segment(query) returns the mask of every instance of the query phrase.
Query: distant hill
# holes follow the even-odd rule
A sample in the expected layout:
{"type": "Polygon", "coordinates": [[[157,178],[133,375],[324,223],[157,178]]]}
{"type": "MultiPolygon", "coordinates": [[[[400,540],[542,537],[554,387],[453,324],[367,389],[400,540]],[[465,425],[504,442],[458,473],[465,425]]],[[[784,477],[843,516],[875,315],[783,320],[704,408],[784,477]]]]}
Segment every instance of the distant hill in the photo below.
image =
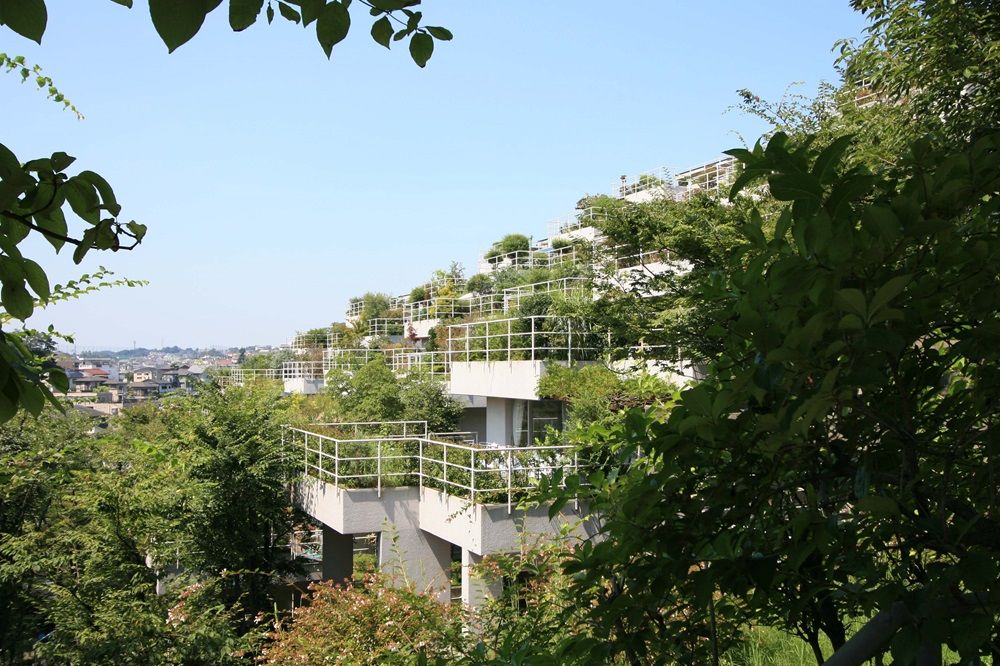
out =
{"type": "Polygon", "coordinates": [[[206,356],[221,357],[227,355],[226,351],[215,349],[182,348],[174,346],[152,349],[141,347],[114,351],[110,350],[96,350],[78,354],[81,357],[107,357],[121,359],[145,357],[152,353],[172,354],[191,357],[199,357],[206,356]]]}

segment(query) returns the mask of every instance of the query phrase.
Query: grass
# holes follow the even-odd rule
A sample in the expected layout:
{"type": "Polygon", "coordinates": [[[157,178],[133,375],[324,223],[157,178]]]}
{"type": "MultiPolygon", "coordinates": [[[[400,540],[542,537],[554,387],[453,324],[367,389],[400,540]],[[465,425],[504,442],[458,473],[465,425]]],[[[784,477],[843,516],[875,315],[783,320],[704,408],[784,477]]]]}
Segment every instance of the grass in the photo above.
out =
{"type": "MultiPolygon", "coordinates": [[[[816,666],[816,661],[809,646],[802,640],[774,628],[766,627],[754,627],[747,632],[747,640],[737,647],[730,650],[722,657],[721,662],[726,666],[816,666]]],[[[943,664],[959,664],[959,656],[945,647],[943,654],[943,664]]],[[[824,655],[828,658],[832,652],[829,642],[823,639],[822,644],[824,655]]],[[[886,655],[883,662],[887,666],[893,663],[891,656],[886,655]]],[[[990,664],[987,657],[982,663],[990,664]]]]}

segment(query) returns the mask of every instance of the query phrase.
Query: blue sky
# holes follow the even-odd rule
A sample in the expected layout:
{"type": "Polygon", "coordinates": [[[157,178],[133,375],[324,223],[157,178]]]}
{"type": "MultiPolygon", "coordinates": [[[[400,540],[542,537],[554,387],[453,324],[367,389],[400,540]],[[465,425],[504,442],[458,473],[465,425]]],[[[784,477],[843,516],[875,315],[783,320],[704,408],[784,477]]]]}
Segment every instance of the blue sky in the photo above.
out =
{"type": "Polygon", "coordinates": [[[356,2],[352,33],[327,62],[312,32],[277,19],[235,35],[228,28],[225,6],[209,17],[200,34],[170,56],[155,34],[142,0],[130,11],[107,0],[49,0],[49,27],[40,48],[3,29],[0,50],[37,61],[87,117],[81,122],[11,75],[0,81],[8,128],[2,140],[23,160],[64,150],[111,181],[127,216],[149,225],[147,240],[133,253],[92,253],[81,267],[37,243],[32,254],[58,282],[103,264],[122,276],[151,281],[147,288],[111,290],[50,308],[28,322],[74,334],[80,349],[170,345],[195,346],[279,343],[298,330],[340,320],[348,297],[372,290],[403,293],[455,259],[474,272],[478,253],[509,231],[544,237],[548,220],[569,214],[580,195],[608,192],[619,174],[635,174],[659,165],[687,166],[706,161],[764,130],[760,122],[729,109],[742,87],[774,100],[798,80],[806,93],[835,76],[831,46],[839,38],[860,36],[865,22],[842,0],[556,2],[425,0],[425,23],[450,27],[456,39],[438,47],[426,70],[415,67],[401,43],[388,52],[367,37],[370,19],[356,2]]]}

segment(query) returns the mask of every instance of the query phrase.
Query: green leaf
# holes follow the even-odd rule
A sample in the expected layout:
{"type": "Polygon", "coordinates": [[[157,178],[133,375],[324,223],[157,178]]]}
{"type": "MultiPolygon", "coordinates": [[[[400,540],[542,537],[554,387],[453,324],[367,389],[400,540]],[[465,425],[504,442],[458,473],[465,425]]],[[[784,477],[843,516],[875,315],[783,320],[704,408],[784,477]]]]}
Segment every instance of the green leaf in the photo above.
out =
{"type": "Polygon", "coordinates": [[[121,207],[117,202],[114,192],[109,183],[100,175],[92,171],[87,170],[82,172],[76,177],[80,178],[94,186],[94,187],[100,195],[103,205],[108,212],[117,217],[120,213],[121,207]]]}
{"type": "Polygon", "coordinates": [[[769,186],[772,194],[776,199],[784,201],[809,200],[819,200],[822,195],[822,188],[817,180],[811,175],[800,173],[788,173],[784,174],[777,174],[769,178],[769,186]]]}
{"type": "Polygon", "coordinates": [[[846,135],[838,138],[823,150],[817,158],[812,169],[812,176],[820,183],[829,183],[836,172],[836,168],[846,151],[850,146],[855,138],[851,135],[846,135]]]}
{"type": "Polygon", "coordinates": [[[69,389],[69,381],[64,369],[59,367],[50,369],[48,376],[49,383],[58,391],[63,393],[67,393],[69,389]]]}
{"type": "Polygon", "coordinates": [[[43,0],[3,0],[1,10],[3,23],[15,32],[39,44],[45,31],[47,22],[47,10],[43,0]]]}
{"type": "Polygon", "coordinates": [[[317,38],[328,58],[332,55],[332,47],[343,40],[349,32],[351,20],[348,9],[341,3],[335,1],[326,5],[317,20],[317,38]]]}
{"type": "Polygon", "coordinates": [[[0,290],[0,301],[8,314],[22,321],[31,316],[34,308],[34,300],[23,285],[11,284],[5,283],[0,290]]]}
{"type": "Polygon", "coordinates": [[[44,407],[45,401],[45,395],[36,384],[26,381],[19,382],[21,391],[20,396],[20,401],[23,407],[30,413],[35,416],[39,415],[44,407]]]}
{"type": "Polygon", "coordinates": [[[74,162],[75,162],[76,158],[68,155],[63,152],[56,152],[51,155],[50,161],[55,172],[59,172],[63,171],[74,162]]]}
{"type": "Polygon", "coordinates": [[[40,265],[32,260],[26,258],[21,261],[21,266],[24,272],[27,282],[40,299],[44,300],[48,299],[50,292],[49,282],[46,274],[40,265]]]}
{"type": "Polygon", "coordinates": [[[371,0],[370,4],[376,9],[382,11],[387,12],[396,11],[411,6],[419,4],[420,0],[371,0]]]}
{"type": "Polygon", "coordinates": [[[449,41],[453,39],[453,34],[448,29],[437,26],[427,26],[426,29],[434,38],[443,41],[449,41]]]}
{"type": "Polygon", "coordinates": [[[63,188],[66,198],[72,209],[79,217],[92,224],[97,224],[100,220],[99,207],[100,203],[94,187],[87,179],[78,175],[71,178],[66,182],[63,188]]]}
{"type": "Polygon", "coordinates": [[[430,35],[420,32],[416,32],[412,37],[409,44],[409,51],[413,60],[419,67],[423,68],[431,57],[434,49],[434,40],[430,35]]]}
{"type": "Polygon", "coordinates": [[[0,179],[0,210],[5,210],[10,209],[19,196],[35,183],[34,178],[24,171],[18,170],[0,179]]]}
{"type": "Polygon", "coordinates": [[[116,2],[115,3],[126,7],[131,9],[133,6],[133,0],[112,0],[112,2],[116,2]]]}
{"type": "Polygon", "coordinates": [[[390,48],[391,40],[394,33],[391,23],[388,17],[384,16],[377,21],[373,23],[371,30],[371,35],[374,40],[386,48],[390,48]]]}
{"type": "Polygon", "coordinates": [[[204,22],[205,17],[212,7],[210,0],[150,0],[150,13],[152,21],[157,32],[171,53],[188,41],[197,34],[204,22]]]}
{"type": "Polygon", "coordinates": [[[125,226],[136,238],[136,240],[141,241],[147,233],[147,226],[130,220],[125,226]]]}
{"type": "Polygon", "coordinates": [[[887,517],[900,515],[900,511],[899,506],[895,500],[890,497],[879,495],[868,495],[855,502],[854,509],[860,512],[869,513],[875,516],[882,516],[887,517]]]}
{"type": "Polygon", "coordinates": [[[229,9],[229,20],[231,27],[235,31],[241,31],[255,23],[264,4],[264,0],[230,0],[229,9]]]}
{"type": "Polygon", "coordinates": [[[278,5],[281,16],[286,19],[297,24],[300,22],[301,18],[299,13],[290,6],[279,0],[278,5]]]}
{"type": "MultiPolygon", "coordinates": [[[[67,236],[68,229],[64,214],[61,208],[53,208],[45,213],[33,216],[36,225],[45,230],[64,237],[67,236]]],[[[58,252],[66,242],[62,239],[43,234],[46,239],[54,248],[58,252]]]]}
{"type": "Polygon", "coordinates": [[[912,278],[910,275],[900,275],[891,279],[879,289],[872,298],[869,308],[869,313],[874,314],[896,297],[903,291],[912,278]]]}
{"type": "Polygon", "coordinates": [[[302,18],[303,28],[317,20],[325,5],[325,0],[299,0],[293,4],[297,4],[299,6],[302,18]]]}
{"type": "Polygon", "coordinates": [[[835,294],[834,300],[836,305],[845,311],[853,313],[864,319],[867,317],[867,310],[866,301],[864,293],[857,289],[850,288],[838,290],[835,294]]]}
{"type": "Polygon", "coordinates": [[[273,8],[269,2],[266,11],[266,17],[269,25],[272,23],[275,15],[273,8]]]}

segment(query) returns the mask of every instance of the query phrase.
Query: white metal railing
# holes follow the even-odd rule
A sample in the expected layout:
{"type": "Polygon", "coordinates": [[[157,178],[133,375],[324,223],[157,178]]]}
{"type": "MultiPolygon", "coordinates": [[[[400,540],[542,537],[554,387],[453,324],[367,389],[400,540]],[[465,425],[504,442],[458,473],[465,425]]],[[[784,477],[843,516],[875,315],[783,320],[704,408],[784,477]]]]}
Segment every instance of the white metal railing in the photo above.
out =
{"type": "Polygon", "coordinates": [[[293,349],[299,350],[331,347],[336,345],[340,338],[340,334],[331,330],[321,332],[296,332],[289,345],[293,349]]]}
{"type": "Polygon", "coordinates": [[[548,224],[549,239],[568,234],[576,230],[595,226],[595,224],[607,217],[606,212],[596,207],[589,207],[575,211],[572,215],[551,220],[548,224]]]}
{"type": "Polygon", "coordinates": [[[504,304],[504,310],[509,312],[520,307],[522,299],[532,296],[546,294],[559,294],[565,296],[589,292],[592,283],[587,278],[577,277],[566,277],[558,279],[522,285],[509,288],[503,290],[504,304]]]}
{"type": "Polygon", "coordinates": [[[448,325],[448,347],[451,363],[479,361],[551,360],[571,362],[597,359],[603,345],[600,335],[593,332],[589,324],[582,320],[566,317],[547,315],[489,320],[448,325]]]}
{"type": "Polygon", "coordinates": [[[428,288],[427,293],[429,297],[435,297],[439,295],[443,289],[447,289],[454,293],[461,293],[465,291],[467,280],[463,277],[452,275],[445,275],[444,277],[434,278],[427,284],[428,288]]]}
{"type": "Polygon", "coordinates": [[[282,373],[281,369],[271,368],[262,369],[254,368],[237,368],[231,368],[228,375],[220,375],[218,378],[221,383],[230,385],[243,386],[248,383],[265,380],[278,380],[282,379],[282,373]]]}
{"type": "Polygon", "coordinates": [[[403,335],[404,329],[404,320],[401,318],[372,318],[367,321],[367,334],[371,336],[383,337],[403,335]]]}
{"type": "Polygon", "coordinates": [[[323,379],[325,375],[324,363],[321,361],[289,361],[283,363],[281,369],[282,379],[308,379],[312,380],[319,379],[323,379]]]}
{"type": "Polygon", "coordinates": [[[324,429],[327,435],[348,435],[353,438],[379,436],[393,438],[428,437],[428,422],[421,420],[400,420],[398,421],[368,421],[346,422],[321,422],[315,423],[310,427],[324,429]]]}
{"type": "Polygon", "coordinates": [[[531,250],[524,250],[489,256],[489,251],[483,254],[480,264],[480,272],[485,273],[489,273],[510,268],[517,268],[528,269],[536,266],[536,256],[538,252],[531,250]]]}
{"type": "Polygon", "coordinates": [[[623,175],[613,188],[615,195],[622,198],[648,191],[655,196],[664,196],[676,199],[683,199],[695,191],[712,190],[719,190],[730,182],[735,175],[737,161],[733,158],[729,157],[712,161],[690,168],[677,170],[666,167],[660,167],[643,173],[631,179],[623,175]]]}
{"type": "Polygon", "coordinates": [[[544,445],[517,447],[470,443],[432,438],[426,434],[416,436],[400,435],[353,436],[348,428],[339,431],[338,426],[351,424],[326,424],[310,429],[288,427],[286,431],[292,445],[301,448],[303,459],[303,473],[344,488],[375,488],[381,498],[383,488],[415,485],[466,498],[472,503],[496,504],[506,502],[509,514],[520,497],[534,489],[541,479],[553,476],[558,471],[565,477],[582,469],[577,449],[570,445],[544,445]]]}
{"type": "Polygon", "coordinates": [[[502,293],[493,293],[489,294],[477,294],[472,297],[470,301],[470,315],[478,317],[482,317],[504,312],[504,297],[502,293]]]}
{"type": "Polygon", "coordinates": [[[404,321],[423,321],[435,319],[451,319],[463,317],[470,313],[470,300],[451,297],[436,297],[407,304],[402,307],[404,321]]]}
{"type": "Polygon", "coordinates": [[[450,371],[450,359],[447,351],[428,351],[397,348],[382,349],[389,367],[398,374],[417,371],[437,376],[448,375],[450,371]]]}
{"type": "Polygon", "coordinates": [[[428,433],[428,438],[436,440],[458,441],[468,444],[479,444],[479,433],[476,431],[453,431],[451,432],[434,432],[428,433]]]}
{"type": "Polygon", "coordinates": [[[351,372],[359,369],[378,356],[382,354],[382,350],[369,348],[334,348],[324,350],[323,366],[325,371],[336,370],[351,372]]]}
{"type": "Polygon", "coordinates": [[[346,311],[346,315],[348,319],[358,319],[362,314],[364,307],[364,301],[360,299],[349,301],[346,311]]]}
{"type": "Polygon", "coordinates": [[[613,251],[612,255],[607,259],[608,267],[614,270],[622,270],[652,264],[670,263],[672,260],[671,250],[667,249],[657,249],[634,254],[624,255],[619,255],[613,251]]]}

